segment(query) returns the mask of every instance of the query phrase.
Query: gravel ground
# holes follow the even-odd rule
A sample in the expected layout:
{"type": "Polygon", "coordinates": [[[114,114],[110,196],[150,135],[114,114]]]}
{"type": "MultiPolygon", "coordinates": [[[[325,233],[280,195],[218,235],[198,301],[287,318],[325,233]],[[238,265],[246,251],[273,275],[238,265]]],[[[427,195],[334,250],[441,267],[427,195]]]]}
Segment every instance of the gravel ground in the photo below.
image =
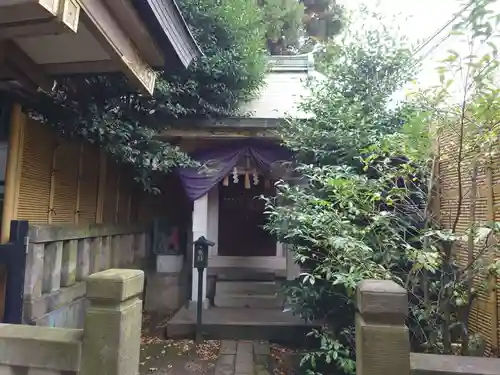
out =
{"type": "Polygon", "coordinates": [[[165,325],[172,314],[165,314],[161,315],[144,313],[143,318],[143,325],[141,341],[141,346],[140,375],[186,375],[199,374],[214,375],[215,363],[219,355],[220,346],[220,342],[215,340],[210,340],[204,341],[201,345],[197,345],[191,340],[165,340],[165,325]]]}

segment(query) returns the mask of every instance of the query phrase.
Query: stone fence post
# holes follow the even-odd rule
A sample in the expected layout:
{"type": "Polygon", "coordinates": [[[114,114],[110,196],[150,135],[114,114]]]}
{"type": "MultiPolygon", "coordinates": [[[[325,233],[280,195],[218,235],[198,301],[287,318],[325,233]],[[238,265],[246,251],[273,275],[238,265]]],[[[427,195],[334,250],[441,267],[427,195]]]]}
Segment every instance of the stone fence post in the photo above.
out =
{"type": "Polygon", "coordinates": [[[83,339],[81,375],[137,375],[139,370],[139,363],[142,311],[142,303],[139,297],[142,293],[144,282],[144,273],[140,270],[118,269],[110,269],[90,275],[87,280],[87,297],[90,301],[90,305],[86,313],[84,327],[83,339]]]}
{"type": "Polygon", "coordinates": [[[408,299],[406,290],[392,281],[382,280],[365,280],[358,283],[357,296],[358,313],[356,315],[356,359],[357,375],[410,375],[410,347],[408,330],[405,324],[408,308],[408,299]]]}

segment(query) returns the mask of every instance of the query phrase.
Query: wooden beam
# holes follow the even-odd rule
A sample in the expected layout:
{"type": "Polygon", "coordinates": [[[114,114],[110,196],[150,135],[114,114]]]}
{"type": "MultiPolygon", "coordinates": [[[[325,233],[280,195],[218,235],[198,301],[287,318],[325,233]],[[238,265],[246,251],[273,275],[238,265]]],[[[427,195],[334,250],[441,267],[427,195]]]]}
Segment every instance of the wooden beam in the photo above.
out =
{"type": "Polygon", "coordinates": [[[15,24],[0,25],[0,39],[4,40],[8,39],[12,39],[40,35],[47,35],[56,34],[61,31],[61,26],[59,22],[49,19],[51,20],[46,20],[30,22],[24,22],[20,24],[17,23],[15,24]]]}
{"type": "Polygon", "coordinates": [[[80,6],[76,0],[8,0],[9,5],[0,4],[0,37],[5,39],[18,37],[44,35],[52,33],[77,32],[80,12],[80,6]]]}
{"type": "Polygon", "coordinates": [[[4,51],[5,56],[4,61],[11,71],[16,75],[16,80],[18,77],[21,81],[23,80],[31,82],[46,92],[51,92],[55,86],[55,81],[48,76],[39,65],[32,61],[28,55],[11,40],[2,41],[2,48],[4,51]]]}
{"type": "Polygon", "coordinates": [[[76,0],[63,0],[63,1],[58,12],[58,18],[65,28],[75,33],[78,31],[78,28],[80,17],[81,8],[79,2],[76,0]]]}
{"type": "Polygon", "coordinates": [[[19,192],[19,184],[21,176],[21,168],[22,162],[24,129],[26,124],[26,117],[23,112],[20,104],[15,104],[12,109],[11,116],[6,167],[5,189],[4,196],[4,202],[2,218],[1,243],[6,243],[9,239],[11,220],[15,219],[17,215],[16,211],[19,192]]]}
{"type": "Polygon", "coordinates": [[[25,22],[17,24],[0,25],[0,39],[4,40],[9,39],[38,36],[60,34],[66,31],[66,30],[63,26],[56,18],[52,20],[46,20],[31,22],[25,22]]]}
{"type": "Polygon", "coordinates": [[[44,64],[43,67],[46,72],[51,75],[70,75],[77,74],[100,73],[112,73],[117,71],[116,61],[109,59],[108,60],[88,61],[75,62],[65,63],[58,63],[44,64]]]}
{"type": "Polygon", "coordinates": [[[9,81],[12,83],[17,83],[21,89],[21,87],[28,92],[32,93],[37,91],[39,86],[31,81],[28,77],[22,75],[18,72],[13,71],[9,65],[5,64],[0,67],[2,71],[6,75],[7,79],[3,77],[0,77],[0,80],[5,81],[9,81]]]}
{"type": "Polygon", "coordinates": [[[14,88],[16,83],[26,90],[29,91],[34,92],[38,89],[38,85],[34,83],[27,77],[13,70],[8,63],[5,56],[5,50],[3,45],[0,40],[0,81],[8,86],[10,81],[14,88]]]}
{"type": "Polygon", "coordinates": [[[156,78],[156,74],[140,55],[138,51],[124,30],[120,26],[107,8],[102,0],[80,0],[80,4],[83,10],[82,21],[88,29],[101,44],[103,47],[122,68],[129,79],[134,83],[145,93],[152,94],[154,89],[156,78]]]}
{"type": "Polygon", "coordinates": [[[0,2],[0,23],[13,23],[28,20],[46,19],[47,18],[56,17],[60,6],[61,0],[8,0],[0,2]]]}
{"type": "MultiPolygon", "coordinates": [[[[225,130],[233,131],[238,130],[254,131],[261,130],[273,130],[285,122],[285,120],[280,118],[273,118],[241,117],[233,117],[231,118],[226,118],[222,120],[196,119],[180,119],[175,122],[177,129],[201,130],[206,129],[218,131],[225,130]]],[[[169,126],[165,126],[166,129],[169,126]]]]}
{"type": "MultiPolygon", "coordinates": [[[[59,75],[68,76],[80,74],[107,73],[117,73],[116,61],[109,59],[107,60],[89,61],[85,61],[66,63],[60,63],[40,64],[40,66],[47,75],[52,76],[57,76],[59,75]]],[[[0,68],[0,80],[13,79],[14,77],[12,73],[4,70],[0,68]]]]}
{"type": "Polygon", "coordinates": [[[112,12],[118,23],[124,30],[126,30],[130,38],[144,58],[151,66],[162,67],[165,65],[165,60],[158,46],[155,41],[151,36],[148,29],[137,13],[137,12],[131,5],[131,0],[103,0],[112,12]]]}
{"type": "MultiPolygon", "coordinates": [[[[140,51],[134,44],[125,28],[121,27],[116,19],[116,15],[111,13],[102,0],[42,0],[50,4],[57,1],[57,5],[50,6],[51,10],[46,17],[36,14],[31,17],[29,13],[17,14],[23,5],[39,6],[39,0],[5,0],[16,5],[16,12],[11,9],[11,15],[21,22],[34,22],[41,19],[48,19],[56,17],[63,24],[76,32],[79,22],[84,23],[87,29],[100,44],[110,57],[114,67],[113,72],[121,71],[128,77],[133,85],[146,94],[153,94],[156,78],[156,74],[149,64],[144,59],[140,51]]],[[[14,52],[17,56],[13,58],[9,57],[11,68],[16,74],[17,79],[21,76],[26,76],[44,90],[49,92],[53,87],[53,80],[46,79],[47,75],[43,68],[37,67],[21,49],[11,42],[11,47],[18,47],[14,52]]],[[[29,24],[20,24],[25,29],[10,29],[6,30],[12,37],[16,33],[23,35],[30,34],[29,24]]],[[[75,74],[75,71],[68,71],[77,65],[64,66],[59,65],[50,67],[55,70],[60,69],[59,74],[75,74]]],[[[79,69],[90,73],[89,69],[96,68],[97,64],[87,61],[79,69]]],[[[0,5],[0,20],[6,7],[0,5]]],[[[42,28],[43,33],[53,30],[42,28]]],[[[6,17],[3,21],[13,21],[6,17]]],[[[150,58],[155,59],[152,52],[150,58]]],[[[129,3],[128,8],[133,9],[129,3]]],[[[6,24],[2,26],[15,26],[6,24]]]]}
{"type": "Polygon", "coordinates": [[[184,130],[170,129],[162,132],[158,135],[158,138],[163,139],[180,137],[183,138],[265,138],[274,139],[278,137],[270,131],[260,130],[254,129],[250,130],[238,129],[223,129],[219,130],[203,129],[188,129],[184,130]]]}
{"type": "Polygon", "coordinates": [[[22,125],[20,130],[18,146],[17,145],[18,152],[17,163],[16,167],[17,173],[17,177],[15,180],[15,196],[14,203],[13,220],[18,219],[18,211],[20,196],[20,192],[21,176],[24,157],[25,157],[24,152],[24,140],[28,117],[22,112],[22,125]]]}

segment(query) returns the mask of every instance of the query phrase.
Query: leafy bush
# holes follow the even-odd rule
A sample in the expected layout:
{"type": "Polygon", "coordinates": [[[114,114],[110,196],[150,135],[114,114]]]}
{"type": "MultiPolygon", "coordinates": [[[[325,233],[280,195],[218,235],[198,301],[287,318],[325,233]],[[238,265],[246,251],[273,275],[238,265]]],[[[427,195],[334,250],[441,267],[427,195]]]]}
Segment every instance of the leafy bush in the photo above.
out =
{"type": "Polygon", "coordinates": [[[413,350],[440,353],[482,354],[480,336],[470,333],[468,322],[474,301],[494,290],[500,267],[497,257],[500,234],[500,223],[483,223],[476,214],[479,186],[486,179],[498,152],[498,113],[500,93],[498,86],[498,50],[492,40],[499,35],[498,14],[491,10],[492,0],[478,0],[467,3],[453,30],[470,47],[481,46],[481,52],[469,51],[466,57],[452,50],[438,70],[442,81],[437,87],[418,93],[411,102],[388,107],[395,90],[408,80],[416,64],[406,48],[390,34],[367,30],[368,37],[350,44],[333,45],[327,50],[336,52],[324,67],[329,79],[315,90],[316,95],[305,107],[316,117],[310,121],[291,121],[279,131],[285,145],[297,152],[299,165],[297,169],[308,183],[297,186],[281,183],[278,187],[279,200],[267,199],[268,227],[284,243],[290,246],[302,270],[301,276],[289,284],[286,291],[292,310],[308,319],[325,319],[323,330],[311,332],[319,341],[318,348],[305,354],[302,363],[308,374],[341,372],[355,373],[354,313],[356,309],[354,295],[357,282],[366,278],[392,279],[407,289],[410,297],[408,322],[413,350]],[[451,190],[458,194],[455,200],[447,198],[451,225],[442,228],[432,209],[437,194],[435,170],[440,157],[444,166],[456,172],[458,183],[451,190]],[[430,142],[444,135],[448,145],[440,156],[434,154],[430,142]],[[467,214],[468,230],[457,224],[467,214]]]}
{"type": "Polygon", "coordinates": [[[179,4],[188,23],[205,56],[194,62],[187,71],[183,69],[178,71],[163,74],[159,80],[155,102],[160,116],[166,120],[172,120],[178,118],[209,116],[219,117],[234,115],[242,101],[253,97],[262,83],[266,67],[265,48],[265,28],[261,11],[254,3],[243,0],[180,0],[179,4]]]}
{"type": "Polygon", "coordinates": [[[314,93],[311,99],[304,103],[303,110],[316,116],[313,121],[290,121],[279,130],[283,143],[293,150],[301,151],[299,157],[313,156],[308,161],[316,160],[328,164],[352,164],[355,156],[359,154],[360,149],[375,142],[384,134],[391,133],[400,127],[406,115],[404,109],[394,105],[389,107],[397,89],[412,78],[417,66],[404,39],[395,37],[383,21],[381,15],[363,9],[362,14],[356,16],[378,21],[376,29],[367,28],[355,32],[348,29],[324,48],[331,53],[329,60],[322,60],[322,71],[328,78],[312,88],[314,93]]]}
{"type": "Polygon", "coordinates": [[[400,158],[388,157],[387,151],[402,150],[401,145],[411,143],[411,133],[405,130],[386,137],[383,141],[364,150],[371,157],[359,160],[366,168],[359,169],[347,166],[323,165],[301,165],[297,169],[308,181],[307,186],[292,186],[283,182],[278,187],[280,205],[273,199],[267,199],[268,228],[277,235],[281,242],[291,246],[295,259],[301,266],[302,272],[300,277],[285,286],[287,298],[293,312],[309,320],[321,319],[327,322],[323,330],[313,332],[321,344],[321,348],[304,356],[304,364],[312,374],[318,372],[325,363],[345,373],[354,373],[355,347],[354,334],[355,292],[357,283],[364,279],[391,279],[404,286],[406,276],[415,260],[422,257],[419,241],[412,238],[422,224],[422,198],[419,194],[425,187],[425,168],[406,157],[403,164],[400,158]]]}
{"type": "MultiPolygon", "coordinates": [[[[418,244],[412,243],[411,235],[417,231],[422,219],[418,214],[424,198],[418,194],[426,185],[426,160],[429,143],[420,126],[423,122],[414,120],[426,115],[415,106],[395,104],[391,101],[397,89],[411,78],[415,65],[405,41],[392,34],[391,30],[377,28],[346,35],[329,48],[338,51],[334,59],[325,65],[326,80],[313,89],[314,97],[304,105],[304,109],[315,116],[313,120],[303,121],[291,120],[278,131],[284,144],[297,153],[297,172],[304,176],[307,184],[293,185],[283,182],[278,185],[278,200],[267,199],[268,229],[278,237],[279,241],[290,246],[302,270],[301,276],[287,285],[286,292],[291,309],[307,319],[324,319],[326,324],[322,330],[311,333],[319,339],[320,347],[304,356],[303,365],[308,373],[355,372],[354,311],[356,284],[363,279],[392,279],[403,285],[403,276],[419,253],[418,244]],[[420,146],[418,150],[413,147],[414,142],[420,146]]],[[[363,17],[378,16],[365,10],[363,17]]]]}
{"type": "Polygon", "coordinates": [[[268,50],[271,55],[277,55],[301,53],[305,53],[312,50],[320,44],[327,41],[339,33],[344,25],[343,19],[344,9],[334,0],[258,0],[257,2],[262,9],[264,16],[264,21],[267,29],[266,34],[268,50]]]}

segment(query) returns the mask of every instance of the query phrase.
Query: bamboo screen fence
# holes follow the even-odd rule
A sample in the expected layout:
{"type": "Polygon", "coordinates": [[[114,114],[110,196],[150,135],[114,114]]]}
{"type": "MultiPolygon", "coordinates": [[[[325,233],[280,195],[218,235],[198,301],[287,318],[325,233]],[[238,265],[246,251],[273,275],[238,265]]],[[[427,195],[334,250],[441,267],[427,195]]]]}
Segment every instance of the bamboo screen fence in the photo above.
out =
{"type": "Polygon", "coordinates": [[[19,147],[20,153],[18,180],[16,189],[17,193],[14,218],[29,221],[36,224],[90,224],[94,223],[121,224],[151,221],[155,215],[165,215],[167,208],[164,195],[148,195],[134,180],[130,171],[102,155],[99,149],[85,142],[58,138],[49,126],[28,119],[23,126],[19,147]]]}
{"type": "MultiPolygon", "coordinates": [[[[435,203],[439,221],[444,228],[452,228],[456,221],[456,229],[458,234],[465,234],[472,224],[480,226],[492,221],[500,221],[500,157],[496,162],[488,164],[478,161],[478,155],[464,147],[460,153],[459,140],[461,135],[459,127],[448,126],[440,132],[438,138],[437,175],[437,198],[435,203]]],[[[486,277],[481,280],[475,280],[476,284],[489,285],[481,291],[473,306],[469,319],[470,330],[481,335],[486,341],[486,354],[492,356],[499,356],[500,326],[500,291],[497,287],[500,280],[493,280],[486,277]]],[[[480,245],[475,245],[472,255],[468,248],[466,241],[459,244],[456,249],[457,259],[461,266],[466,266],[481,250],[480,245]]],[[[494,257],[498,258],[500,253],[495,253],[494,257]]]]}

